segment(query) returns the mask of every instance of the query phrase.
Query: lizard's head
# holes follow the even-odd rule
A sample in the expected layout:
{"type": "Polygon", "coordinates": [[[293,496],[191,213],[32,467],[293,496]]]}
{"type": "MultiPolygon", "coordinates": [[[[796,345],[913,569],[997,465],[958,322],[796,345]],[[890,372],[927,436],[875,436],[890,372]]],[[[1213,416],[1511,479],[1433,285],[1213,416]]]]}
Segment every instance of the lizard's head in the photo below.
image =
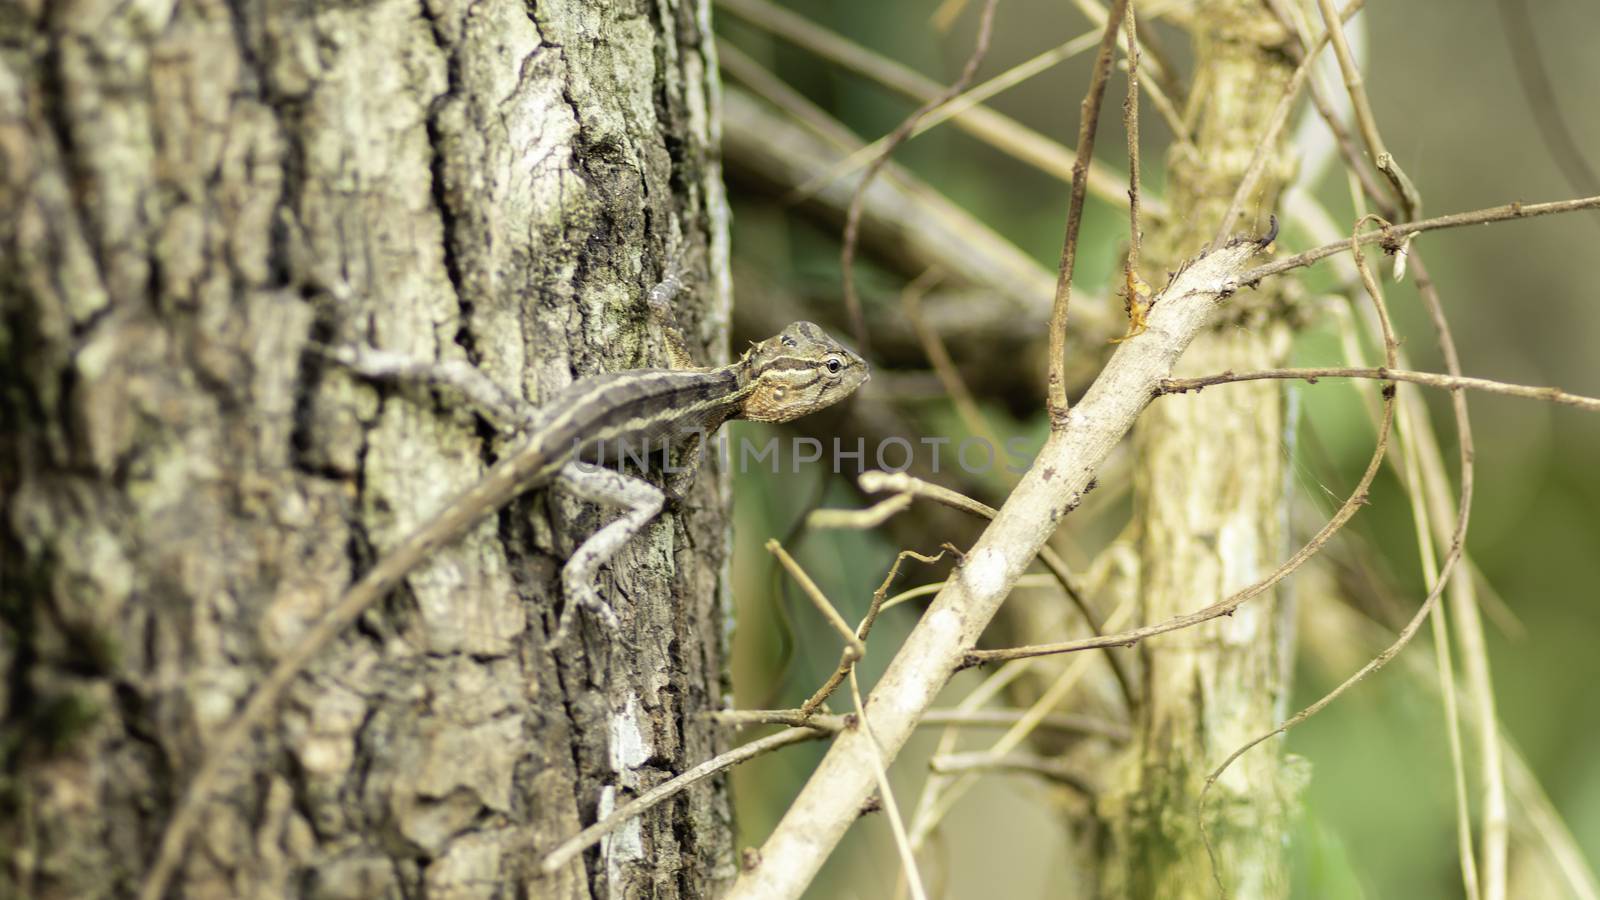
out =
{"type": "Polygon", "coordinates": [[[754,387],[744,401],[741,416],[747,419],[770,422],[787,422],[829,406],[847,397],[870,378],[869,367],[859,355],[841,345],[813,323],[796,321],[777,335],[752,347],[743,358],[742,372],[745,383],[754,387]]]}

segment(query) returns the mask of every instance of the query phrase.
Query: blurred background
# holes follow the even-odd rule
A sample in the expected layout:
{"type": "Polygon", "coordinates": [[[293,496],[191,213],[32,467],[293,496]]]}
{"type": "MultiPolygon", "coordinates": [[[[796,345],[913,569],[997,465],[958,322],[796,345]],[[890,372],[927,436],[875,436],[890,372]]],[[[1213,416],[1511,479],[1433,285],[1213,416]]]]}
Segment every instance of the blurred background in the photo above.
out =
{"type": "MultiPolygon", "coordinates": [[[[1542,403],[1470,394],[1479,473],[1468,546],[1479,572],[1495,689],[1504,728],[1592,871],[1600,860],[1600,419],[1542,403]]],[[[1427,215],[1599,193],[1559,145],[1574,147],[1589,171],[1600,169],[1600,5],[1579,0],[1416,0],[1373,4],[1350,27],[1364,45],[1368,90],[1389,147],[1421,190],[1427,215]]],[[[1460,897],[1449,753],[1426,628],[1403,658],[1288,735],[1288,751],[1306,759],[1309,779],[1292,847],[1295,897],[1460,897]]],[[[718,4],[730,119],[727,149],[739,337],[757,337],[795,309],[848,334],[839,290],[839,218],[792,191],[796,175],[753,151],[731,120],[748,107],[782,119],[761,72],[868,142],[891,132],[918,103],[780,36],[759,18],[765,4],[718,4]]],[[[973,533],[919,504],[892,526],[865,533],[805,529],[809,509],[867,505],[849,480],[812,465],[792,474],[787,458],[779,475],[750,466],[737,475],[734,702],[741,708],[797,707],[837,664],[840,644],[761,546],[770,536],[782,540],[853,623],[902,545],[931,554],[944,538],[963,546],[973,533]]],[[[1448,309],[1466,374],[1600,396],[1599,212],[1427,234],[1419,240],[1448,309]]],[[[1410,506],[1388,471],[1323,568],[1294,577],[1301,618],[1294,707],[1320,697],[1384,645],[1425,595],[1410,506]]],[[[1069,897],[1084,874],[1059,852],[1066,837],[1053,787],[1020,775],[988,775],[954,807],[934,841],[927,877],[948,896],[1069,897]]],[[[893,161],[1052,273],[1060,250],[1068,185],[944,123],[899,148],[893,161]]],[[[909,280],[893,235],[866,241],[856,277],[873,328],[875,377],[858,402],[903,438],[968,433],[906,332],[900,297],[909,280]]],[[[1371,424],[1348,384],[1292,385],[1300,426],[1283,446],[1297,481],[1292,514],[1296,544],[1316,528],[1354,483],[1371,450],[1371,424]]],[[[933,3],[783,1],[786,10],[941,85],[953,80],[973,46],[976,2],[941,29],[933,3]]],[[[976,333],[950,347],[997,437],[1042,444],[1042,361],[1034,335],[976,333]]],[[[1055,140],[1072,145],[1093,47],[987,100],[988,106],[1055,140]]],[[[1004,1],[980,81],[1098,27],[1069,2],[1004,1]]],[[[758,847],[824,750],[818,742],[744,765],[734,774],[741,844],[758,847]]],[[[814,886],[814,896],[887,896],[898,872],[884,817],[866,816],[814,886]]],[[[1126,213],[1090,197],[1076,283],[1085,294],[1110,294],[1126,239],[1126,213]]],[[[1294,354],[1295,365],[1340,365],[1334,323],[1315,298],[1332,280],[1313,269],[1294,354]]],[[[1389,289],[1397,326],[1417,369],[1443,371],[1433,334],[1408,282],[1389,289]]],[[[1127,495],[1114,493],[1093,514],[1067,520],[1080,567],[1127,522],[1127,495]]],[[[1115,299],[1074,319],[1086,331],[1077,377],[1092,375],[1121,325],[1115,299]]],[[[1355,218],[1349,181],[1336,161],[1304,184],[1346,231],[1355,218]]],[[[861,673],[870,684],[916,618],[917,602],[886,612],[861,673]]],[[[902,754],[894,775],[902,809],[913,804],[938,732],[929,731],[902,754]]],[[[1147,106],[1142,139],[1146,191],[1160,197],[1169,131],[1147,106]]],[[[1109,90],[1096,157],[1125,172],[1118,72],[1109,90]]],[[[908,563],[890,593],[941,579],[949,566],[908,563]]],[[[1427,397],[1447,461],[1455,454],[1447,397],[1427,397]]],[[[1006,476],[966,478],[961,487],[995,506],[1005,497],[1006,476]]],[[[1184,73],[1187,35],[1158,20],[1154,29],[1184,73]]],[[[1277,241],[1285,254],[1320,243],[1291,227],[1277,241]]],[[[764,443],[770,432],[741,423],[732,438],[764,443]]],[[[946,694],[964,696],[981,675],[964,672],[946,694]]],[[[1249,210],[1246,226],[1262,223],[1266,210],[1249,210]]]]}

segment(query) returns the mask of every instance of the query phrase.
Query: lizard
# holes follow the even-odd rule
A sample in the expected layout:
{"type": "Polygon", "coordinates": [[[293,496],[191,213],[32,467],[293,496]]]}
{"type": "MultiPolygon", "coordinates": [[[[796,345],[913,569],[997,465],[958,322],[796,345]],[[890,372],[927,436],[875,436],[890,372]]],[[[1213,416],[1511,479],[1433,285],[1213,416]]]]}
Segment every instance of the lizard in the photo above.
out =
{"type": "MultiPolygon", "coordinates": [[[[582,543],[562,568],[562,592],[567,603],[551,646],[562,643],[577,608],[589,609],[615,630],[615,616],[593,589],[599,567],[662,510],[664,491],[638,478],[592,464],[595,458],[621,459],[621,447],[686,443],[697,460],[704,438],[732,418],[783,424],[844,400],[871,377],[867,362],[812,323],[800,321],[750,348],[729,365],[695,367],[678,332],[667,324],[662,331],[671,368],[644,368],[579,378],[532,412],[505,414],[519,405],[475,368],[444,370],[367,348],[339,348],[324,354],[368,378],[418,378],[433,369],[432,378],[452,384],[485,409],[486,417],[515,420],[523,438],[479,479],[378,559],[272,667],[253,693],[205,751],[203,761],[173,813],[140,894],[146,900],[160,899],[208,795],[219,787],[224,767],[239,754],[251,730],[265,721],[292,682],[324,648],[435,551],[462,538],[475,525],[530,489],[556,485],[586,500],[626,507],[626,512],[582,543]]],[[[665,322],[667,304],[682,285],[675,269],[646,298],[653,317],[665,322]]],[[[695,465],[679,469],[692,479],[695,465]]],[[[676,495],[683,486],[668,484],[676,495]]]]}

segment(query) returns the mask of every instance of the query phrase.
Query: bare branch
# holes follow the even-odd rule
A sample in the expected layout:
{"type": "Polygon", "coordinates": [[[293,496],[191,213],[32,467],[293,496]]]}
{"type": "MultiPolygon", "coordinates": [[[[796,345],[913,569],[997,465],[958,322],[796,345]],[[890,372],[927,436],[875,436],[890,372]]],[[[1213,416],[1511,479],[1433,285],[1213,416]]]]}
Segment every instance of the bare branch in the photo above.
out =
{"type": "Polygon", "coordinates": [[[1162,394],[1182,393],[1214,385],[1256,380],[1303,380],[1314,383],[1323,378],[1353,378],[1403,382],[1448,390],[1473,390],[1551,402],[1600,413],[1600,399],[1568,393],[1556,388],[1520,385],[1480,378],[1455,376],[1381,367],[1352,367],[1286,368],[1237,373],[1227,372],[1201,377],[1169,379],[1163,382],[1159,390],[1162,394]]]}
{"type": "Polygon", "coordinates": [[[540,870],[547,875],[555,873],[611,831],[696,783],[741,763],[784,747],[829,736],[830,730],[806,725],[755,740],[704,762],[647,791],[555,848],[540,862],[540,870]]]}
{"type": "Polygon", "coordinates": [[[849,674],[850,688],[856,711],[856,722],[872,751],[870,758],[873,774],[876,779],[882,807],[888,818],[905,877],[913,900],[926,900],[926,893],[922,885],[915,858],[887,773],[887,755],[876,738],[862,696],[856,671],[852,668],[849,674]]]}
{"type": "MultiPolygon", "coordinates": [[[[720,724],[741,727],[768,725],[804,726],[836,732],[848,727],[848,716],[825,714],[806,715],[803,709],[786,710],[724,710],[705,714],[720,724]]],[[[919,724],[926,727],[998,728],[1014,726],[1026,716],[1025,711],[1012,709],[936,709],[928,711],[919,724]]],[[[1123,744],[1132,737],[1129,726],[1107,719],[1074,713],[1050,713],[1039,719],[1035,727],[1039,729],[1089,737],[1099,737],[1123,744]]]]}
{"type": "MultiPolygon", "coordinates": [[[[1600,196],[1533,204],[1515,203],[1399,224],[1358,235],[1354,244],[1365,245],[1380,242],[1392,242],[1397,249],[1399,239],[1422,232],[1590,209],[1600,208],[1600,196]]],[[[1350,240],[1327,244],[1250,270],[1241,274],[1241,284],[1248,286],[1255,284],[1267,277],[1308,265],[1352,248],[1350,240]]]]}

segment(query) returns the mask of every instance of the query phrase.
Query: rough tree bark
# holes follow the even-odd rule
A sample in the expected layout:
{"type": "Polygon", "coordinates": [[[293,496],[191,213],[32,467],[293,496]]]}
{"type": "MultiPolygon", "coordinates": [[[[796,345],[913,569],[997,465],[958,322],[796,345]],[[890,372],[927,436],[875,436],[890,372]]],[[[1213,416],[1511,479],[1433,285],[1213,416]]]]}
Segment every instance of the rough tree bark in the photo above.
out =
{"type": "MultiPolygon", "coordinates": [[[[425,358],[468,361],[535,402],[585,372],[665,363],[648,332],[642,297],[673,253],[685,261],[694,291],[677,302],[680,319],[709,362],[725,358],[729,302],[708,1],[602,4],[445,0],[335,4],[208,0],[26,0],[0,8],[0,482],[5,497],[0,529],[0,896],[124,896],[136,887],[188,775],[256,680],[359,572],[482,472],[506,445],[451,397],[368,385],[316,361],[311,343],[365,342],[425,358]]],[[[543,649],[559,609],[558,568],[598,511],[559,497],[528,496],[431,560],[303,676],[205,816],[178,876],[183,896],[703,896],[734,873],[724,789],[698,787],[633,824],[551,880],[533,882],[536,855],[617,801],[715,753],[719,738],[699,716],[722,695],[727,481],[708,470],[691,497],[624,550],[602,586],[638,650],[608,658],[598,630],[554,656],[543,649]]]]}
{"type": "MultiPolygon", "coordinates": [[[[1280,589],[1255,598],[1232,616],[1143,642],[1145,696],[1120,773],[1101,808],[1111,838],[1102,861],[1103,893],[1109,897],[1212,898],[1217,888],[1195,815],[1205,776],[1231,751],[1277,724],[1284,713],[1290,668],[1291,608],[1280,589]]],[[[1265,577],[1286,557],[1284,471],[1285,409],[1282,386],[1264,382],[1162,400],[1149,407],[1135,429],[1135,516],[1140,528],[1140,595],[1143,622],[1158,622],[1203,608],[1265,577]]],[[[1177,145],[1170,155],[1166,196],[1175,215],[1148,230],[1145,280],[1161,285],[1163,272],[1212,239],[1294,66],[1281,49],[1288,36],[1260,0],[1208,0],[1187,19],[1196,61],[1190,101],[1193,147],[1177,145]]],[[[1288,896],[1284,851],[1294,794],[1276,740],[1242,757],[1213,788],[1207,800],[1206,830],[1217,852],[1218,873],[1232,896],[1259,898],[1288,896]]],[[[1272,284],[1234,296],[1210,331],[1198,337],[1177,366],[1176,375],[1282,366],[1289,346],[1289,328],[1272,284]]],[[[1261,232],[1294,168],[1283,141],[1274,151],[1241,230],[1261,232]]]]}

